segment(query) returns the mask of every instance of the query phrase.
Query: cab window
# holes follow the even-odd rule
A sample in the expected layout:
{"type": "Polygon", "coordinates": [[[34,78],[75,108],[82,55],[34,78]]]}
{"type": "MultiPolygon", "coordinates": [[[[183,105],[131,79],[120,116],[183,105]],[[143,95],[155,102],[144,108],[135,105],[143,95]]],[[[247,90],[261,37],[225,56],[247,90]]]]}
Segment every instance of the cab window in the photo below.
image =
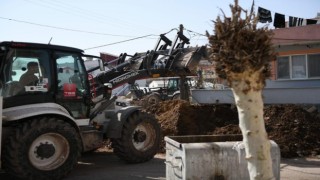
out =
{"type": "Polygon", "coordinates": [[[47,76],[49,71],[48,61],[49,57],[48,52],[44,50],[19,49],[11,49],[8,53],[5,60],[6,62],[1,75],[3,79],[2,80],[5,85],[3,89],[2,94],[4,97],[8,97],[30,93],[47,93],[50,86],[51,79],[47,76]]]}
{"type": "Polygon", "coordinates": [[[81,61],[80,57],[76,55],[67,53],[56,53],[56,58],[58,77],[58,84],[61,89],[63,85],[68,84],[74,84],[76,88],[80,91],[84,91],[85,87],[84,76],[84,71],[83,66],[82,66],[80,61],[81,61]]]}
{"type": "Polygon", "coordinates": [[[73,117],[78,119],[81,118],[86,118],[88,114],[88,106],[83,99],[87,92],[86,90],[87,84],[86,72],[82,63],[81,55],[77,54],[64,52],[56,52],[54,55],[56,60],[57,82],[57,87],[58,91],[57,98],[58,103],[65,107],[69,110],[73,117]]]}

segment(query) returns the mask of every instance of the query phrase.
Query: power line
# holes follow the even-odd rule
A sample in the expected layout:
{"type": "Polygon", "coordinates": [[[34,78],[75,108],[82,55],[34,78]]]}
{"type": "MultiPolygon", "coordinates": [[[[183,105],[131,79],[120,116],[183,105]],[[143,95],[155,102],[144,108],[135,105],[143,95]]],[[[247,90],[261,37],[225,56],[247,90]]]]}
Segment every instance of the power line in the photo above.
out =
{"type": "Polygon", "coordinates": [[[88,31],[73,29],[61,27],[54,26],[42,24],[26,21],[20,20],[9,18],[4,17],[0,17],[0,19],[6,19],[4,20],[14,21],[16,22],[28,24],[38,26],[49,28],[64,30],[76,32],[86,33],[100,35],[110,36],[125,37],[134,37],[136,36],[123,35],[115,34],[103,33],[88,31]]]}
{"type": "Polygon", "coordinates": [[[180,31],[176,28],[172,28],[172,29],[165,33],[162,34],[164,35],[168,34],[173,31],[175,31],[173,30],[180,31]]]}
{"type": "Polygon", "coordinates": [[[203,36],[208,37],[205,35],[194,31],[184,28],[184,30],[186,30],[188,32],[193,33],[200,36],[203,36]]]}
{"type": "MultiPolygon", "coordinates": [[[[156,35],[150,34],[148,35],[142,36],[134,38],[121,41],[111,43],[103,45],[92,47],[84,49],[85,50],[95,49],[97,48],[113,45],[122,43],[135,40],[138,39],[145,38],[151,36],[158,36],[156,35]]],[[[203,36],[207,37],[206,36],[200,33],[198,33],[194,31],[189,30],[185,28],[183,29],[189,32],[187,33],[191,32],[194,33],[195,36],[203,36]]],[[[172,29],[165,33],[162,34],[165,35],[175,30],[178,31],[180,31],[176,28],[172,28],[172,29]]],[[[198,40],[202,40],[200,39],[198,38],[198,40]]]]}
{"type": "MultiPolygon", "coordinates": [[[[126,35],[111,34],[105,33],[94,32],[90,31],[86,31],[74,29],[67,28],[54,26],[41,24],[27,21],[19,20],[10,18],[2,17],[0,15],[0,19],[22,23],[38,26],[49,28],[64,30],[69,31],[85,33],[100,35],[112,36],[123,37],[135,37],[133,38],[121,41],[111,43],[103,45],[92,47],[84,49],[85,50],[95,49],[98,48],[112,45],[135,40],[152,36],[156,36],[158,35],[151,34],[137,37],[126,35]]],[[[189,32],[191,32],[196,34],[199,36],[206,36],[199,33],[190,30],[184,29],[187,30],[189,32]]],[[[169,32],[164,33],[164,35],[169,33],[173,31],[173,30],[177,30],[177,28],[174,28],[168,31],[169,32]]]]}
{"type": "MultiPolygon", "coordinates": [[[[147,35],[134,38],[121,41],[111,43],[103,45],[92,47],[84,49],[85,50],[87,50],[99,48],[112,45],[118,44],[126,42],[131,41],[138,39],[145,38],[151,36],[158,36],[156,35],[151,34],[147,35]]],[[[196,36],[206,36],[204,35],[190,30],[186,30],[189,32],[192,32],[196,34],[196,36]]],[[[179,31],[178,30],[177,28],[174,28],[169,31],[165,33],[163,33],[163,35],[167,34],[175,30],[179,31]]],[[[199,39],[197,40],[201,40],[203,39],[199,39]]]]}
{"type": "MultiPolygon", "coordinates": [[[[2,17],[0,15],[0,19],[2,19],[16,22],[28,24],[38,26],[49,28],[64,30],[76,32],[86,33],[93,34],[110,36],[127,37],[135,37],[130,39],[107,44],[93,47],[87,48],[83,50],[86,50],[93,49],[108,46],[125,42],[132,41],[137,39],[146,38],[152,36],[156,36],[158,35],[151,34],[137,37],[133,36],[125,35],[112,34],[104,33],[100,33],[96,32],[79,30],[67,28],[60,27],[35,23],[27,21],[19,20],[10,18],[2,17]]],[[[169,31],[163,34],[167,34],[173,31],[178,29],[174,28],[169,31]]]]}
{"type": "Polygon", "coordinates": [[[121,41],[111,43],[103,45],[92,47],[84,49],[85,50],[95,49],[98,48],[112,45],[117,44],[119,44],[125,42],[132,41],[138,39],[145,38],[151,36],[155,36],[157,35],[150,34],[148,35],[142,36],[134,38],[121,41]]]}
{"type": "MultiPolygon", "coordinates": [[[[157,30],[154,28],[149,27],[151,26],[146,26],[143,24],[139,24],[133,23],[131,22],[136,22],[136,20],[132,21],[125,20],[121,18],[116,14],[116,16],[109,16],[113,14],[107,13],[103,13],[100,11],[94,11],[90,9],[85,9],[78,6],[73,6],[75,5],[62,0],[54,0],[61,4],[65,4],[66,6],[71,7],[75,9],[78,9],[78,11],[83,12],[87,14],[90,14],[91,17],[92,15],[98,18],[105,20],[105,22],[110,23],[110,20],[117,23],[121,26],[125,26],[127,28],[134,29],[136,29],[131,26],[136,26],[143,27],[144,30],[146,28],[153,31],[157,30]]],[[[53,0],[46,0],[51,2],[53,0]]]]}
{"type": "MultiPolygon", "coordinates": [[[[274,37],[271,39],[282,40],[289,40],[304,41],[320,41],[320,39],[311,39],[295,38],[286,38],[274,37]]],[[[197,34],[199,36],[203,36],[208,37],[205,35],[200,33],[184,28],[184,30],[186,30],[188,32],[194,33],[194,38],[197,34]]],[[[197,39],[200,40],[208,40],[206,39],[197,39]]]]}
{"type": "Polygon", "coordinates": [[[37,1],[33,0],[23,0],[30,3],[40,6],[48,8],[51,10],[53,9],[69,15],[74,15],[83,17],[83,18],[92,20],[96,21],[100,23],[111,24],[115,27],[135,30],[138,28],[135,28],[131,25],[135,25],[133,23],[125,21],[121,19],[112,17],[109,16],[109,17],[104,14],[99,13],[94,11],[90,11],[90,9],[85,9],[75,6],[72,4],[55,0],[56,1],[48,0],[37,1]]]}
{"type": "MultiPolygon", "coordinates": [[[[31,4],[47,8],[51,10],[53,10],[61,12],[69,15],[74,14],[72,15],[80,16],[84,18],[94,20],[98,20],[93,18],[92,18],[83,14],[84,13],[75,12],[74,10],[70,11],[72,10],[67,10],[59,8],[56,7],[56,6],[49,3],[44,2],[40,1],[24,0],[25,1],[31,3],[31,4]]],[[[103,23],[103,21],[98,21],[101,23],[103,23]]]]}

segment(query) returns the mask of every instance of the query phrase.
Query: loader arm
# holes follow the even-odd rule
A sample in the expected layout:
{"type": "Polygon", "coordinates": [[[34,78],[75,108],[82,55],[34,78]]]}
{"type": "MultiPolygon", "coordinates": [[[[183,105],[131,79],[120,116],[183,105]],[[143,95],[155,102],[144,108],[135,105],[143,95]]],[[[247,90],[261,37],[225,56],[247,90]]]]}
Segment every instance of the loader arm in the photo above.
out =
{"type": "MultiPolygon", "coordinates": [[[[133,84],[135,80],[151,78],[182,76],[196,76],[196,67],[201,59],[203,59],[206,55],[206,46],[187,48],[182,47],[188,43],[189,39],[179,32],[178,33],[174,45],[178,44],[170,49],[166,49],[172,42],[162,34],[160,37],[154,50],[143,53],[137,53],[126,60],[128,55],[126,53],[122,54],[116,59],[108,63],[104,63],[104,67],[112,63],[117,62],[117,65],[106,71],[103,71],[94,78],[94,85],[98,96],[102,94],[109,99],[111,95],[105,94],[109,89],[113,89],[127,83],[133,84]],[[162,41],[164,41],[164,45],[160,45],[162,41]],[[180,39],[180,43],[176,44],[180,39]]],[[[98,69],[98,67],[91,69],[88,72],[98,69]]]]}

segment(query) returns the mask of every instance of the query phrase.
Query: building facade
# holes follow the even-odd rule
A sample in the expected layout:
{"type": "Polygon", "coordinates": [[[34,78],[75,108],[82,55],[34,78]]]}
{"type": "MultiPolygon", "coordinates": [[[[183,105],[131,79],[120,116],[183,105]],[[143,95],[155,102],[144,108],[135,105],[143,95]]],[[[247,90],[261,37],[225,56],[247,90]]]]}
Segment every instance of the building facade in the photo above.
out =
{"type": "Polygon", "coordinates": [[[267,88],[293,88],[316,87],[320,87],[320,23],[315,25],[301,26],[297,27],[283,28],[273,30],[274,34],[273,39],[274,48],[278,54],[276,60],[272,62],[272,75],[271,79],[267,81],[267,88]]]}

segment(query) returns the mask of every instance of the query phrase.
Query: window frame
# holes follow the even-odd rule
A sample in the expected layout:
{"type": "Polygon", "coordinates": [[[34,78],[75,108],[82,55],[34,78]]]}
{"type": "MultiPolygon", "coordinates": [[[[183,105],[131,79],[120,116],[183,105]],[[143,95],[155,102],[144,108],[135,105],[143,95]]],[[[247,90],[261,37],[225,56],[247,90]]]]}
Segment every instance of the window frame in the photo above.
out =
{"type": "MultiPolygon", "coordinates": [[[[276,80],[280,81],[293,80],[309,80],[320,79],[320,76],[316,77],[310,77],[309,72],[309,55],[320,55],[320,53],[309,53],[307,54],[293,54],[287,55],[277,56],[276,63],[276,80]],[[293,62],[292,57],[295,56],[304,56],[305,71],[306,77],[302,78],[294,78],[293,75],[293,62]],[[279,78],[279,64],[278,58],[281,57],[288,57],[289,65],[289,78],[279,78]]],[[[320,67],[319,70],[320,72],[320,67]]],[[[319,60],[320,62],[320,59],[319,60]]]]}
{"type": "Polygon", "coordinates": [[[291,69],[290,71],[291,67],[290,69],[291,65],[291,61],[290,58],[291,60],[290,56],[279,56],[277,57],[276,66],[276,71],[277,73],[276,74],[277,80],[286,80],[291,79],[291,69]],[[279,57],[283,58],[284,57],[288,57],[289,65],[288,69],[289,67],[289,78],[279,78],[279,60],[278,59],[279,57]]]}
{"type": "MultiPolygon", "coordinates": [[[[308,69],[307,73],[308,79],[320,79],[320,75],[316,77],[310,77],[309,74],[310,76],[309,65],[309,55],[319,55],[320,56],[320,53],[309,53],[311,54],[307,54],[307,65],[308,69]]],[[[320,57],[319,59],[318,61],[320,61],[320,57]]],[[[320,72],[320,68],[319,66],[319,70],[320,72]]]]}

